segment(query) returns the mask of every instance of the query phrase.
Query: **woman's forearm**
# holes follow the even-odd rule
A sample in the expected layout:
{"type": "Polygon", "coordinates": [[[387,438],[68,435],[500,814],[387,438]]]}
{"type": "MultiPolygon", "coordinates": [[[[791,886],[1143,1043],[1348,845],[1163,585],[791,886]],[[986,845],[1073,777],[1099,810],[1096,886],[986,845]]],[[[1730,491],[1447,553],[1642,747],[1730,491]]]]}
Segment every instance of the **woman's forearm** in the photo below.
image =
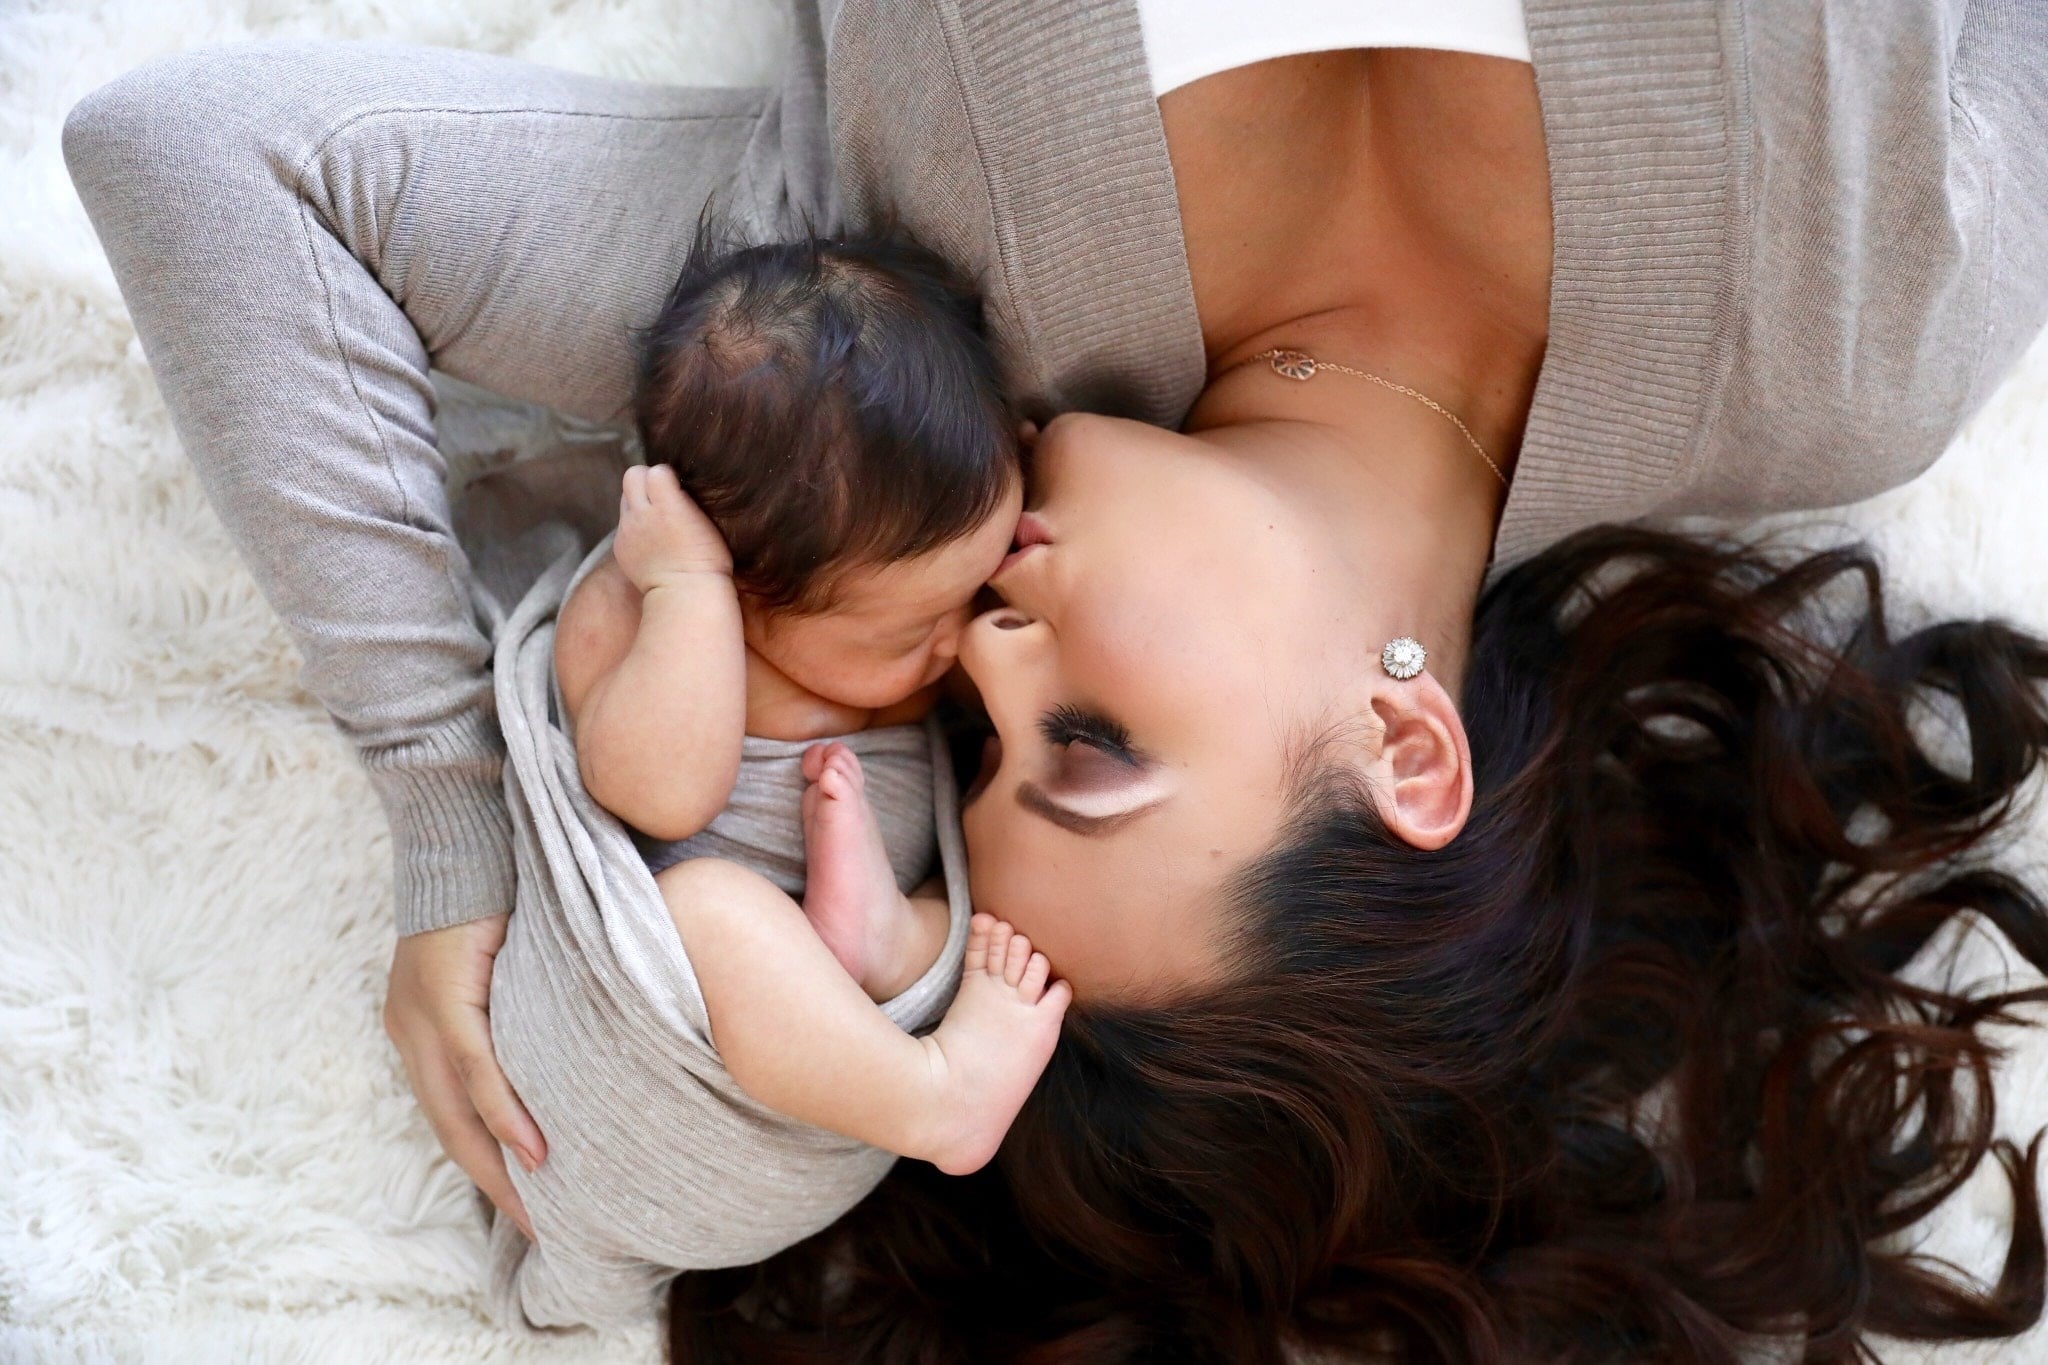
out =
{"type": "Polygon", "coordinates": [[[385,804],[394,834],[399,930],[413,933],[510,909],[512,860],[488,667],[489,650],[467,592],[466,562],[453,537],[433,428],[427,353],[414,326],[340,234],[350,216],[321,213],[285,175],[307,175],[314,130],[330,113],[309,100],[292,121],[261,125],[266,112],[243,87],[219,88],[236,69],[179,62],[147,68],[85,100],[67,123],[65,146],[72,173],[110,259],[181,440],[244,560],[304,654],[304,681],[357,748],[385,804]]]}
{"type": "Polygon", "coordinates": [[[514,865],[485,642],[470,595],[468,564],[453,535],[434,436],[429,364],[487,388],[601,421],[619,416],[631,390],[631,330],[655,314],[706,199],[730,186],[746,154],[759,147],[761,184],[777,184],[772,148],[753,137],[767,98],[761,90],[692,90],[605,80],[468,52],[361,44],[250,44],[196,51],[146,66],[85,99],[66,126],[66,159],[110,259],[182,441],[251,570],[304,653],[306,683],[362,753],[392,821],[399,930],[410,933],[509,910],[514,865]]]}

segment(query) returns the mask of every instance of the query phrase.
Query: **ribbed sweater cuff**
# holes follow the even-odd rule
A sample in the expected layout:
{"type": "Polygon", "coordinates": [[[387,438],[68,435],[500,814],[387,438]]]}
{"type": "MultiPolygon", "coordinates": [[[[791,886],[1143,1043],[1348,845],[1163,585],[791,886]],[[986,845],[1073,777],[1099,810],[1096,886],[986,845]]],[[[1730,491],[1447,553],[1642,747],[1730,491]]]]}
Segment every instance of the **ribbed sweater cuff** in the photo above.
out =
{"type": "Polygon", "coordinates": [[[410,935],[512,910],[515,878],[510,819],[502,783],[503,741],[488,709],[464,714],[456,723],[407,745],[364,753],[365,764],[385,807],[393,838],[397,931],[410,935]]]}
{"type": "Polygon", "coordinates": [[[1496,564],[1512,563],[1593,522],[1626,520],[1653,511],[1684,486],[1727,370],[1742,292],[1736,275],[1746,234],[1747,141],[1739,135],[1744,80],[1723,55],[1739,46],[1723,29],[1740,24],[1741,7],[1708,0],[1529,0],[1524,4],[1541,103],[1552,189],[1553,259],[1549,339],[1509,499],[1496,540],[1496,564]]]}

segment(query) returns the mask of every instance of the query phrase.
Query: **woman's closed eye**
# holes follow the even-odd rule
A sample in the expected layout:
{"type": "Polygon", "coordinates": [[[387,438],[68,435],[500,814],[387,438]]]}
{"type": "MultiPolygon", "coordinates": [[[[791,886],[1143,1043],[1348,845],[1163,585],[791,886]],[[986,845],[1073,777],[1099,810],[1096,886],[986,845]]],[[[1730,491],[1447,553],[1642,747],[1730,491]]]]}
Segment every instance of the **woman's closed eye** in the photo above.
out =
{"type": "Polygon", "coordinates": [[[1139,764],[1139,759],[1127,728],[1110,717],[1069,704],[1062,704],[1045,713],[1038,722],[1040,731],[1048,743],[1060,748],[1082,743],[1133,767],[1139,764]]]}
{"type": "Polygon", "coordinates": [[[1046,782],[1023,781],[1017,789],[1017,800],[1026,809],[1070,831],[1091,836],[1102,834],[1159,805],[1166,798],[1158,767],[1136,748],[1127,729],[1109,717],[1069,705],[1060,705],[1041,716],[1038,729],[1052,751],[1052,763],[1046,782]]]}
{"type": "Polygon", "coordinates": [[[1044,714],[1039,721],[1039,731],[1049,745],[1060,752],[1059,774],[1085,780],[1091,777],[1110,780],[1125,779],[1144,766],[1127,729],[1119,722],[1101,714],[1063,703],[1044,714]]]}

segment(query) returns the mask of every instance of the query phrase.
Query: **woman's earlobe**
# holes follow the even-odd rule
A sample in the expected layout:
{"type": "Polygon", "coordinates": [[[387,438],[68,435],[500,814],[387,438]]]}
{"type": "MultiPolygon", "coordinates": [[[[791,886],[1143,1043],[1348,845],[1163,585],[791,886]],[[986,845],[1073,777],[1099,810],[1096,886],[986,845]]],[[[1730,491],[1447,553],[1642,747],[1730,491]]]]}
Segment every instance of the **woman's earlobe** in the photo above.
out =
{"type": "Polygon", "coordinates": [[[1383,821],[1394,835],[1417,849],[1434,850],[1448,844],[1462,830],[1472,807],[1473,785],[1469,747],[1462,721],[1450,696],[1433,676],[1425,674],[1379,695],[1372,704],[1383,730],[1374,797],[1383,821]]]}

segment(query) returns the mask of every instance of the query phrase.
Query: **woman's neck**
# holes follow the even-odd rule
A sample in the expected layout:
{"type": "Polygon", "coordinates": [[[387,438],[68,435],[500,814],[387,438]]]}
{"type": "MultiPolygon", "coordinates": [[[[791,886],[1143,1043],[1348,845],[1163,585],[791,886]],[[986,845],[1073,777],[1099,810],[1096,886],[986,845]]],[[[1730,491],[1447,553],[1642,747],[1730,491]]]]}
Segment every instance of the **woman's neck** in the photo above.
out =
{"type": "Polygon", "coordinates": [[[1301,55],[1227,71],[1172,92],[1159,104],[1179,193],[1190,270],[1213,376],[1268,347],[1291,347],[1378,373],[1421,390],[1461,416],[1503,467],[1520,442],[1546,340],[1551,246],[1548,173],[1533,77],[1526,64],[1462,54],[1394,49],[1301,55]]]}
{"type": "MultiPolygon", "coordinates": [[[[1473,604],[1485,574],[1506,487],[1454,424],[1424,404],[1358,377],[1326,370],[1305,381],[1286,379],[1261,360],[1218,373],[1189,415],[1183,432],[1233,451],[1258,470],[1261,478],[1300,507],[1306,525],[1319,527],[1331,563],[1350,575],[1361,598],[1390,604],[1403,632],[1421,635],[1431,651],[1431,667],[1455,689],[1465,652],[1473,604]]],[[[1340,364],[1349,361],[1327,348],[1311,353],[1340,364]]]]}

